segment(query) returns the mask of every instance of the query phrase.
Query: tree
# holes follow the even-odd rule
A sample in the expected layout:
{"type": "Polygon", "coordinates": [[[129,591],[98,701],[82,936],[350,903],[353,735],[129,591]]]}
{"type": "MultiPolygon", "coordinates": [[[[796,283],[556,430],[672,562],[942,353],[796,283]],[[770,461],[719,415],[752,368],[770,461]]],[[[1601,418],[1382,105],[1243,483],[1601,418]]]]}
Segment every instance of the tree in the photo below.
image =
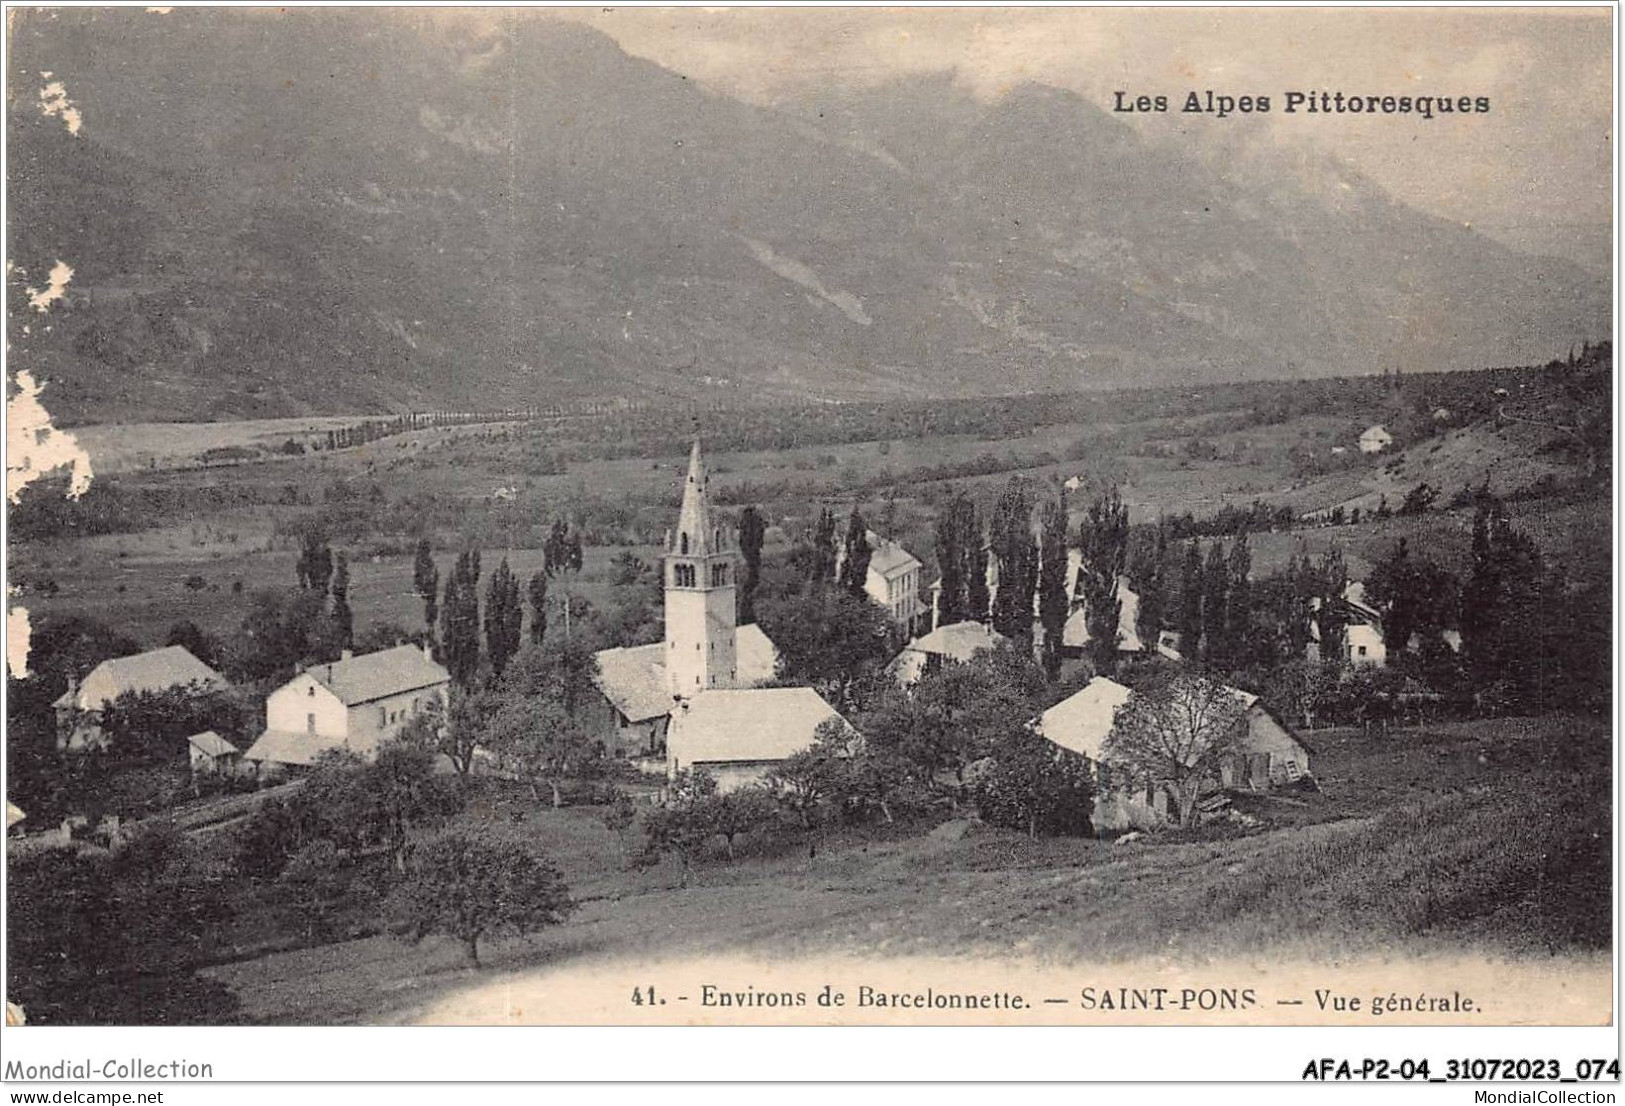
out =
{"type": "Polygon", "coordinates": [[[1472,571],[1461,598],[1461,627],[1464,657],[1473,686],[1481,691],[1502,683],[1515,707],[1542,698],[1547,676],[1547,657],[1534,636],[1553,614],[1545,599],[1543,560],[1534,541],[1515,527],[1501,502],[1486,494],[1475,515],[1472,542],[1472,571]]]}
{"type": "Polygon", "coordinates": [[[1184,672],[1160,673],[1140,685],[1118,712],[1101,757],[1115,771],[1125,771],[1131,779],[1146,780],[1163,790],[1176,808],[1178,825],[1189,828],[1197,824],[1197,802],[1208,783],[1219,781],[1221,764],[1238,749],[1244,729],[1245,708],[1234,692],[1213,679],[1184,672]]]}
{"type": "Polygon", "coordinates": [[[351,885],[343,871],[344,855],[331,840],[317,839],[301,847],[286,863],[276,881],[278,890],[294,922],[303,927],[307,941],[329,936],[332,931],[339,903],[351,885]]]}
{"type": "Polygon", "coordinates": [[[1078,754],[1051,743],[1023,724],[1013,724],[971,788],[981,817],[989,823],[1022,830],[1035,839],[1040,832],[1079,835],[1087,835],[1091,829],[1093,786],[1088,762],[1078,754]]]}
{"type": "Polygon", "coordinates": [[[1199,659],[1203,624],[1203,562],[1200,543],[1193,538],[1186,546],[1180,578],[1179,630],[1181,637],[1181,653],[1186,660],[1195,661],[1199,659]]]}
{"type": "Polygon", "coordinates": [[[332,624],[325,616],[323,595],[311,589],[263,589],[254,593],[238,631],[227,643],[227,670],[236,678],[248,681],[280,682],[286,680],[298,664],[337,659],[340,647],[330,633],[332,624]]]}
{"type": "Polygon", "coordinates": [[[708,822],[715,834],[724,838],[726,852],[731,863],[735,858],[735,843],[738,838],[761,830],[774,824],[778,818],[779,806],[770,790],[761,786],[751,786],[715,795],[703,801],[707,808],[702,815],[702,820],[708,822]]]}
{"type": "Polygon", "coordinates": [[[1224,661],[1231,668],[1242,668],[1252,659],[1255,649],[1252,620],[1251,581],[1251,557],[1247,532],[1243,529],[1237,535],[1231,545],[1227,563],[1227,591],[1225,609],[1226,626],[1224,635],[1226,647],[1224,661]]]}
{"type": "Polygon", "coordinates": [[[315,525],[307,525],[301,536],[301,552],[296,564],[296,577],[300,587],[325,596],[334,567],[333,558],[326,535],[315,525]]]}
{"type": "Polygon", "coordinates": [[[235,734],[244,726],[245,712],[232,696],[220,689],[197,682],[153,691],[126,691],[115,698],[102,712],[101,730],[108,739],[112,756],[124,763],[182,763],[188,757],[186,738],[207,730],[235,734]]]}
{"type": "Polygon", "coordinates": [[[991,600],[988,577],[989,559],[990,552],[982,523],[973,505],[967,502],[968,511],[962,521],[964,528],[962,536],[964,553],[962,573],[965,580],[967,608],[967,618],[986,623],[991,615],[991,600]]]}
{"type": "Polygon", "coordinates": [[[377,809],[377,818],[397,872],[406,873],[410,831],[416,828],[437,824],[456,814],[462,807],[462,794],[444,778],[433,774],[435,754],[421,742],[397,737],[381,745],[374,760],[362,770],[362,781],[377,809]]]}
{"type": "Polygon", "coordinates": [[[856,506],[850,514],[844,542],[844,550],[839,583],[849,593],[860,598],[864,597],[868,569],[874,551],[869,543],[867,524],[856,506]]]}
{"type": "Polygon", "coordinates": [[[563,921],[574,905],[560,873],[551,861],[522,842],[474,827],[454,827],[425,840],[414,852],[407,874],[393,898],[393,907],[408,939],[416,941],[430,935],[450,936],[464,943],[470,965],[479,967],[479,941],[503,933],[526,934],[563,921]]]}
{"type": "Polygon", "coordinates": [[[470,550],[459,554],[455,567],[446,579],[441,611],[441,648],[446,665],[456,683],[465,687],[469,686],[478,672],[480,660],[480,629],[478,585],[480,574],[480,559],[478,550],[470,550]]]}
{"type": "Polygon", "coordinates": [[[213,668],[222,665],[223,646],[219,640],[201,629],[191,620],[181,620],[171,625],[165,639],[165,646],[180,646],[185,648],[197,658],[213,668]]]}
{"type": "Polygon", "coordinates": [[[115,853],[98,850],[7,850],[7,998],[25,1007],[31,1024],[128,1025],[218,1024],[231,1018],[237,1002],[222,984],[196,976],[195,969],[215,953],[215,941],[228,928],[232,915],[221,879],[207,859],[173,825],[148,823],[115,853]]]}
{"type": "Polygon", "coordinates": [[[1040,621],[1043,628],[1043,664],[1046,674],[1052,681],[1058,678],[1061,667],[1063,638],[1070,605],[1067,589],[1068,546],[1067,537],[1069,522],[1064,491],[1058,499],[1046,502],[1043,509],[1039,564],[1038,600],[1040,621]]]}
{"type": "Polygon", "coordinates": [[[496,675],[500,677],[512,657],[518,652],[522,639],[523,610],[518,581],[504,558],[493,573],[488,586],[485,619],[486,650],[496,675]]]}
{"type": "Polygon", "coordinates": [[[936,550],[941,579],[937,600],[939,623],[949,625],[965,620],[970,615],[966,587],[966,541],[965,514],[975,511],[963,492],[955,494],[936,522],[936,550]]]}
{"type": "Polygon", "coordinates": [[[1032,635],[1033,610],[1038,571],[1037,546],[1032,533],[1032,500],[1028,483],[1020,479],[1012,479],[1001,493],[995,506],[991,528],[991,539],[998,562],[998,588],[993,598],[992,621],[994,629],[1010,639],[1030,644],[1032,635]]]}
{"type": "Polygon", "coordinates": [[[756,622],[755,599],[760,583],[761,557],[766,528],[766,524],[761,514],[755,506],[747,506],[741,513],[739,525],[738,540],[744,563],[744,572],[738,592],[739,604],[738,622],[742,625],[756,622]]]}
{"type": "Polygon", "coordinates": [[[832,509],[824,507],[820,512],[813,534],[810,567],[810,583],[817,585],[833,580],[835,574],[836,556],[835,540],[836,520],[832,509]]]}
{"type": "Polygon", "coordinates": [[[632,799],[624,793],[620,793],[612,803],[606,808],[601,817],[605,826],[615,837],[624,864],[628,849],[628,835],[636,820],[636,805],[632,799]]]}
{"type": "Polygon", "coordinates": [[[1400,663],[1415,637],[1419,649],[1432,644],[1443,631],[1455,627],[1461,587],[1454,576],[1427,558],[1410,556],[1407,539],[1400,538],[1391,553],[1373,565],[1365,580],[1365,598],[1383,613],[1384,643],[1391,663],[1400,663]]]}
{"type": "Polygon", "coordinates": [[[1230,652],[1228,609],[1229,575],[1222,541],[1216,541],[1209,547],[1202,574],[1202,645],[1200,656],[1206,664],[1217,666],[1227,663],[1230,652]]]}
{"type": "Polygon", "coordinates": [[[399,740],[422,747],[446,756],[460,779],[466,781],[471,769],[476,750],[485,741],[490,723],[500,706],[501,698],[488,691],[479,691],[452,685],[449,706],[443,708],[438,698],[432,698],[425,709],[411,718],[398,735],[399,740]]]}
{"type": "Polygon", "coordinates": [[[533,644],[541,645],[545,638],[547,618],[548,577],[544,571],[539,571],[531,576],[527,586],[529,604],[531,608],[530,639],[533,644]]]}
{"type": "Polygon", "coordinates": [[[334,555],[334,566],[331,579],[332,615],[335,637],[342,648],[350,648],[353,642],[353,616],[348,599],[350,580],[349,564],[347,554],[341,550],[334,555]]]}
{"type": "Polygon", "coordinates": [[[764,605],[760,612],[760,625],[779,650],[778,677],[813,685],[841,710],[856,704],[857,689],[884,666],[894,653],[896,631],[886,612],[873,602],[838,589],[812,590],[764,605]]]}
{"type": "Polygon", "coordinates": [[[1080,565],[1079,578],[1090,642],[1090,653],[1096,675],[1112,676],[1116,670],[1120,641],[1121,604],[1117,579],[1127,571],[1128,517],[1117,486],[1113,485],[1096,497],[1089,507],[1079,531],[1080,565]]]}
{"type": "Polygon", "coordinates": [[[432,549],[430,539],[426,537],[419,541],[414,562],[413,586],[415,593],[423,600],[425,625],[432,642],[437,626],[439,573],[432,555],[432,549]]]}
{"type": "Polygon", "coordinates": [[[544,544],[544,568],[550,578],[566,572],[574,574],[581,571],[584,561],[579,532],[574,531],[563,518],[554,520],[544,544]]]}
{"type": "Polygon", "coordinates": [[[1154,543],[1145,562],[1135,577],[1135,586],[1139,596],[1139,603],[1136,619],[1136,629],[1145,651],[1154,653],[1160,640],[1166,611],[1168,566],[1167,559],[1167,529],[1160,518],[1155,530],[1154,543]]]}

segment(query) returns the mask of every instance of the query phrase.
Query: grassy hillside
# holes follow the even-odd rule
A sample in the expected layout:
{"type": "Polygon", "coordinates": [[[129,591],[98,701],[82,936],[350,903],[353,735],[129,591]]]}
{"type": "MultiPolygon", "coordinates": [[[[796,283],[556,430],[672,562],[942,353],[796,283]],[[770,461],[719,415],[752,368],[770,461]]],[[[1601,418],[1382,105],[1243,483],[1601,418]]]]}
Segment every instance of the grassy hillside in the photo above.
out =
{"type": "Polygon", "coordinates": [[[591,810],[541,810],[526,796],[501,799],[475,816],[522,817],[528,834],[557,857],[583,907],[566,925],[533,938],[493,944],[485,973],[470,974],[451,941],[410,948],[383,937],[265,957],[212,970],[239,996],[246,1021],[287,1022],[408,1020],[449,993],[478,985],[531,984],[557,967],[649,954],[684,956],[726,952],[774,958],[814,957],[831,953],[991,958],[1035,955],[1057,965],[1156,957],[1199,963],[1233,954],[1292,956],[1415,956],[1463,951],[1519,958],[1600,951],[1610,944],[1610,737],[1603,723],[1555,718],[1444,726],[1374,737],[1349,730],[1311,734],[1322,791],[1298,805],[1261,799],[1262,829],[1116,845],[1086,840],[1039,839],[973,826],[961,836],[913,827],[890,834],[835,839],[809,863],[804,850],[753,850],[731,866],[717,854],[680,890],[674,867],[625,872],[614,840],[591,810]]]}

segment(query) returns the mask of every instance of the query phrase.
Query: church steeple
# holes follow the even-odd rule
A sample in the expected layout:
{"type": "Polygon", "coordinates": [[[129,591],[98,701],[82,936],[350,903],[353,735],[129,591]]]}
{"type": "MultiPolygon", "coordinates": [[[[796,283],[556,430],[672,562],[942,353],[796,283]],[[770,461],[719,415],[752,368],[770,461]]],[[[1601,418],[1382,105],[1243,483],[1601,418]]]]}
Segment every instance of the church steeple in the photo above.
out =
{"type": "Polygon", "coordinates": [[[731,529],[712,519],[709,508],[708,479],[697,433],[684,482],[677,528],[667,534],[664,577],[666,640],[666,669],[669,688],[674,695],[688,696],[709,688],[732,687],[736,680],[736,600],[734,574],[735,537],[731,529]]]}

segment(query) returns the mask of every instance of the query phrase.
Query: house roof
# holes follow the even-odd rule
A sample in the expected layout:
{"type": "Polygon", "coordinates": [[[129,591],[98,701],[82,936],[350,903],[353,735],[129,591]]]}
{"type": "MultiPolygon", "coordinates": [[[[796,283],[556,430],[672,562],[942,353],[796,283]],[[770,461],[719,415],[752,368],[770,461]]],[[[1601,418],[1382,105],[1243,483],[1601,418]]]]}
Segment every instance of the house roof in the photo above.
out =
{"type": "Polygon", "coordinates": [[[1058,745],[1096,761],[1101,760],[1101,753],[1114,722],[1116,712],[1130,697],[1130,689],[1106,677],[1096,677],[1075,694],[1048,709],[1035,720],[1035,728],[1042,736],[1058,745]]]}
{"type": "Polygon", "coordinates": [[[819,725],[839,715],[814,689],[802,687],[703,691],[674,712],[666,745],[679,767],[701,764],[748,763],[783,760],[812,745],[819,725]]]}
{"type": "Polygon", "coordinates": [[[333,738],[301,731],[268,730],[262,733],[244,754],[246,760],[304,766],[313,765],[320,754],[338,746],[333,738]]]}
{"type": "Polygon", "coordinates": [[[396,694],[450,682],[449,672],[415,645],[403,645],[376,652],[311,667],[307,673],[331,691],[347,706],[362,704],[396,694]]]}
{"type": "Polygon", "coordinates": [[[1005,637],[981,622],[965,621],[941,627],[909,643],[905,650],[946,656],[962,661],[969,661],[978,651],[994,649],[1005,637]]]}
{"type": "Polygon", "coordinates": [[[884,576],[893,576],[912,569],[921,567],[921,562],[897,542],[884,541],[873,549],[868,569],[884,576]]]}
{"type": "MultiPolygon", "coordinates": [[[[664,659],[666,643],[658,642],[645,645],[602,650],[595,655],[598,663],[597,685],[614,707],[631,722],[641,722],[671,713],[674,701],[667,680],[664,659]]],[[[776,648],[759,626],[753,623],[736,627],[736,678],[740,684],[750,687],[768,682],[776,677],[778,656],[776,648]]]]}
{"type": "Polygon", "coordinates": [[[108,703],[129,692],[158,692],[195,683],[218,689],[228,685],[224,677],[199,660],[183,646],[175,645],[151,651],[104,661],[91,670],[77,688],[62,695],[54,705],[92,711],[103,709],[108,703]]]}
{"type": "MultiPolygon", "coordinates": [[[[1126,576],[1119,576],[1117,584],[1117,596],[1120,605],[1118,635],[1118,649],[1125,652],[1139,652],[1144,647],[1137,630],[1140,596],[1129,587],[1126,576]]],[[[1069,615],[1063,631],[1063,645],[1070,647],[1082,647],[1092,640],[1087,625],[1087,613],[1085,608],[1080,607],[1069,615]]]]}
{"type": "MultiPolygon", "coordinates": [[[[1105,744],[1114,724],[1117,712],[1133,694],[1129,688],[1105,677],[1096,677],[1078,692],[1047,710],[1033,722],[1035,730],[1047,739],[1097,762],[1101,760],[1105,744]]],[[[1267,707],[1257,695],[1237,688],[1226,686],[1224,690],[1229,692],[1247,712],[1258,711],[1268,716],[1290,737],[1310,753],[1314,751],[1293,728],[1267,707]]]]}
{"type": "Polygon", "coordinates": [[[6,825],[8,829],[13,826],[25,820],[26,816],[23,810],[13,803],[7,801],[6,825]]]}
{"type": "Polygon", "coordinates": [[[1392,436],[1383,425],[1378,424],[1368,427],[1362,434],[1361,439],[1392,441],[1392,436]]]}
{"type": "Polygon", "coordinates": [[[235,746],[214,731],[210,730],[188,737],[189,745],[208,756],[215,757],[234,755],[240,751],[235,746]]]}

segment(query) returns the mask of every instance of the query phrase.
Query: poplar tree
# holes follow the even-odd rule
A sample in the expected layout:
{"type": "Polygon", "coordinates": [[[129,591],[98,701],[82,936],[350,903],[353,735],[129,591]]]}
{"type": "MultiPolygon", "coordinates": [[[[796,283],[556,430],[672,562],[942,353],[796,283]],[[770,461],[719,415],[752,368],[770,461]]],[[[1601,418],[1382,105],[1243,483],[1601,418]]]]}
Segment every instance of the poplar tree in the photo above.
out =
{"type": "Polygon", "coordinates": [[[1037,547],[1032,534],[1032,500],[1024,482],[1013,478],[1000,495],[995,507],[991,537],[999,564],[998,588],[993,600],[993,629],[1009,638],[1030,642],[1032,634],[1033,602],[1037,579],[1037,547]]]}
{"type": "Polygon", "coordinates": [[[441,609],[441,643],[445,662],[454,680],[465,688],[471,684],[479,668],[480,652],[480,629],[478,584],[481,572],[478,550],[471,550],[459,554],[456,564],[446,580],[441,609]]]}
{"type": "Polygon", "coordinates": [[[855,506],[850,514],[844,542],[844,554],[839,582],[844,589],[855,596],[864,596],[868,569],[873,551],[868,541],[866,521],[855,506]]]}
{"type": "Polygon", "coordinates": [[[332,616],[341,649],[348,648],[353,644],[353,616],[348,600],[350,575],[347,555],[341,550],[334,555],[334,566],[331,580],[332,616]]]}
{"type": "Polygon", "coordinates": [[[1080,528],[1079,545],[1081,554],[1080,577],[1090,640],[1090,651],[1096,674],[1110,676],[1115,672],[1118,657],[1121,611],[1117,582],[1126,569],[1128,529],[1127,510],[1116,487],[1112,486],[1092,500],[1080,528]]]}
{"type": "Polygon", "coordinates": [[[523,608],[517,580],[505,557],[493,573],[488,586],[484,628],[487,653],[496,674],[500,676],[519,647],[522,639],[523,608]]]}
{"type": "Polygon", "coordinates": [[[739,544],[744,563],[744,574],[739,589],[739,609],[738,620],[741,625],[756,622],[755,596],[760,584],[761,556],[766,526],[761,514],[754,506],[747,506],[741,514],[739,528],[739,544]]]}
{"type": "Polygon", "coordinates": [[[1043,629],[1043,668],[1052,681],[1059,676],[1064,632],[1069,610],[1066,575],[1068,559],[1067,537],[1069,526],[1064,490],[1059,499],[1046,502],[1043,509],[1040,551],[1039,586],[1039,616],[1043,629]]]}
{"type": "Polygon", "coordinates": [[[426,536],[418,543],[414,565],[414,590],[423,601],[425,622],[431,641],[435,635],[437,623],[439,574],[433,558],[430,540],[426,536]]]}

